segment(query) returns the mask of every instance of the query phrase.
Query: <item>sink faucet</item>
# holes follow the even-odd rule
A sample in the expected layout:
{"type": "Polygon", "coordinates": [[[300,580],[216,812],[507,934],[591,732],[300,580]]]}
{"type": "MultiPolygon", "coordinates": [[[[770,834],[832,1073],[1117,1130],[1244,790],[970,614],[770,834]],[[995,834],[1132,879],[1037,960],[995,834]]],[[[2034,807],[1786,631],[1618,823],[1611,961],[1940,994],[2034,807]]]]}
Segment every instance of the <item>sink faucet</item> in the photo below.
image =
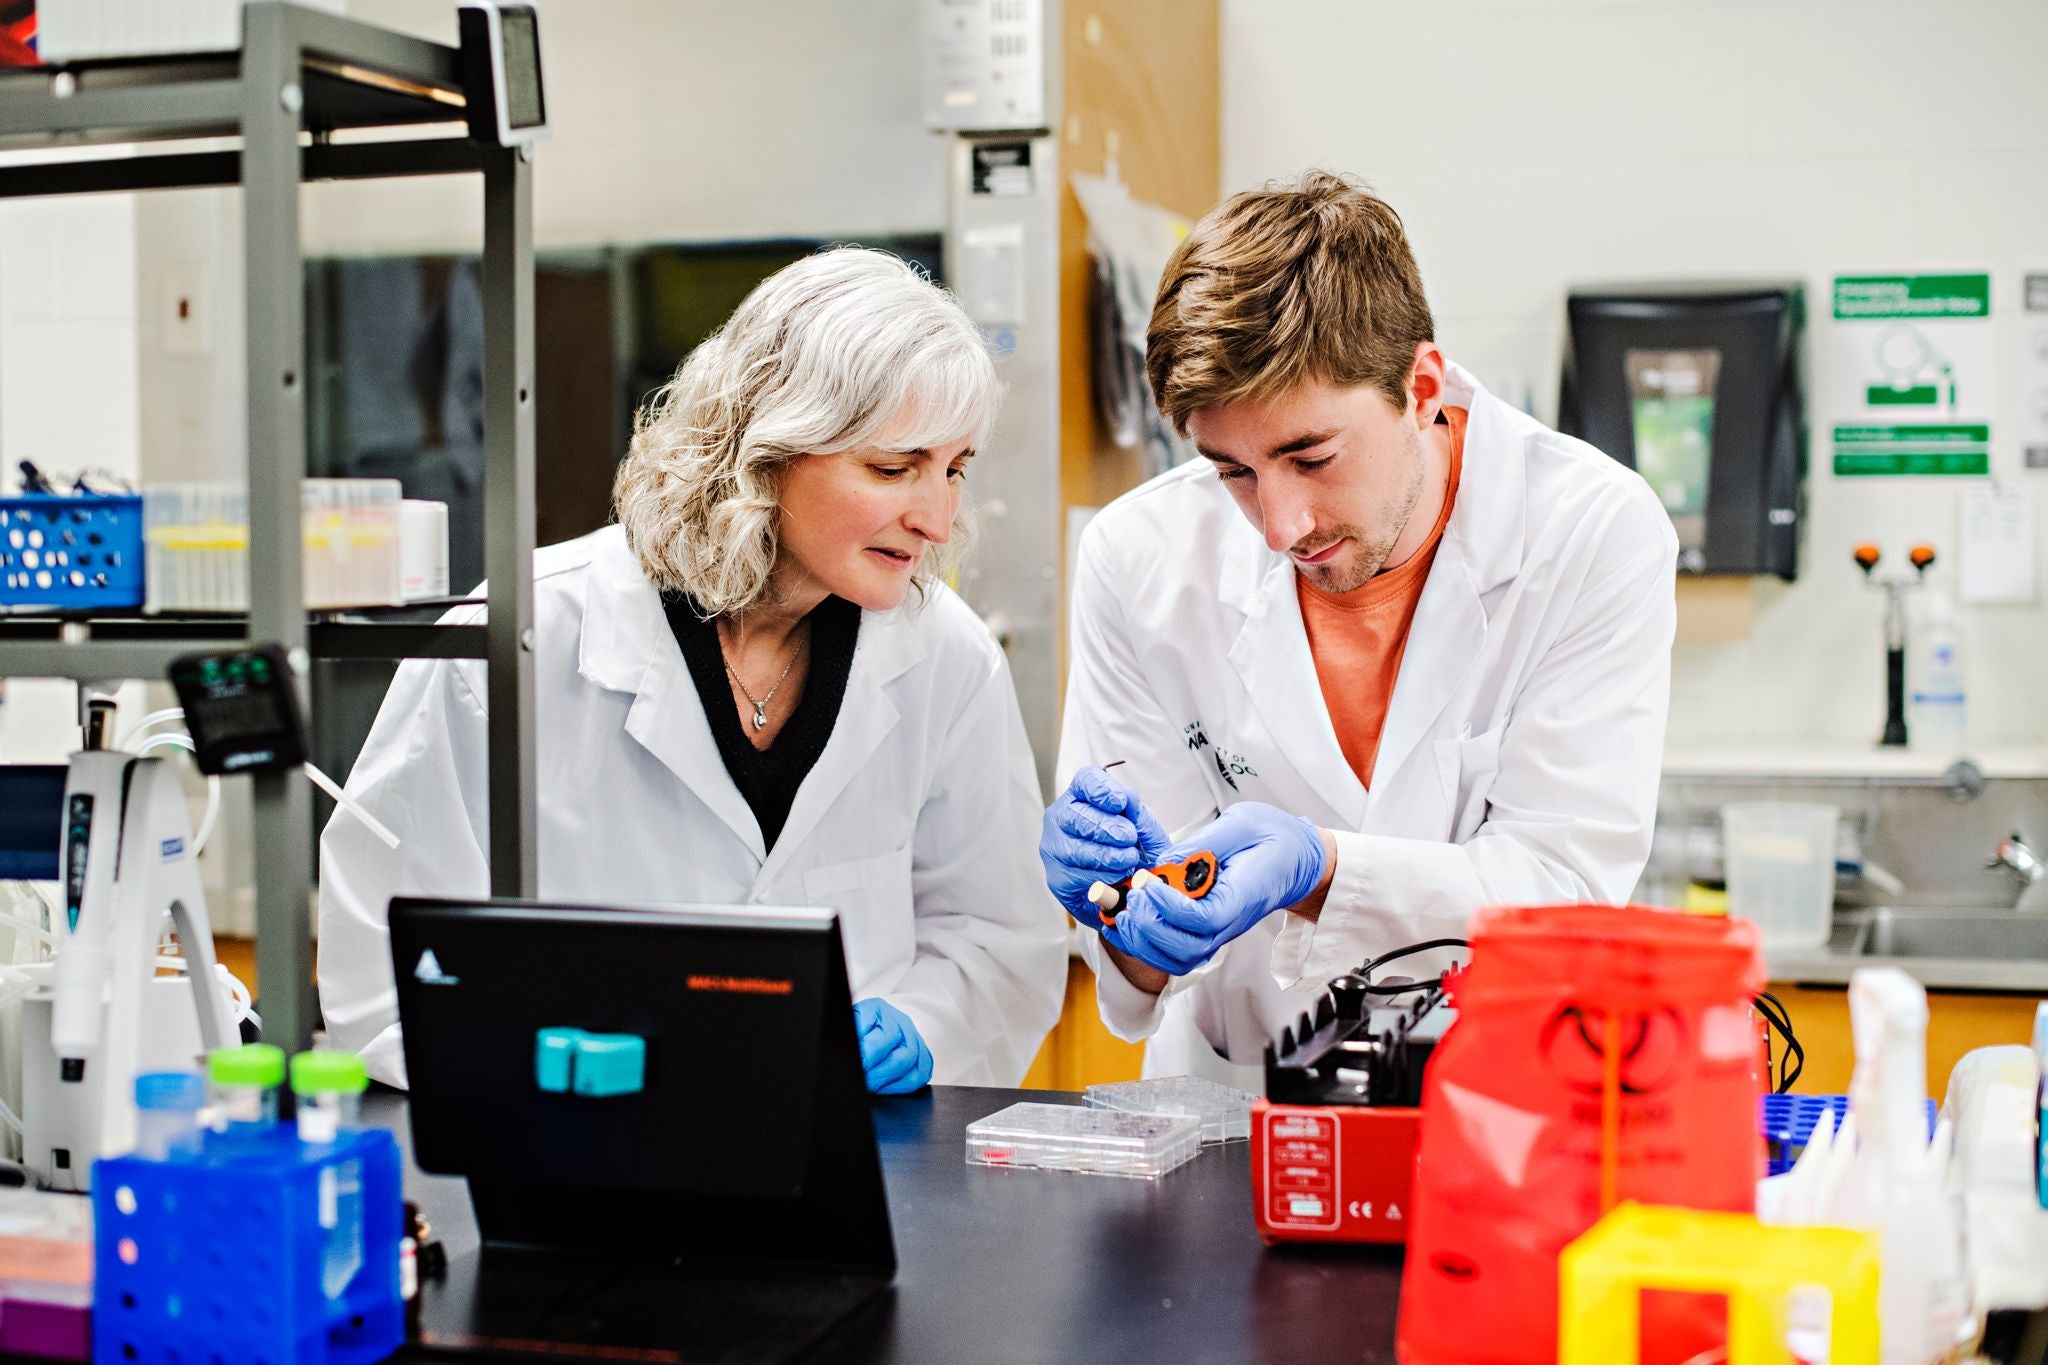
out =
{"type": "Polygon", "coordinates": [[[2006,868],[2021,881],[2021,891],[2014,910],[2020,914],[2048,914],[2048,864],[2024,842],[2016,831],[2012,836],[1998,843],[1995,860],[1986,865],[1990,868],[2006,868]]]}

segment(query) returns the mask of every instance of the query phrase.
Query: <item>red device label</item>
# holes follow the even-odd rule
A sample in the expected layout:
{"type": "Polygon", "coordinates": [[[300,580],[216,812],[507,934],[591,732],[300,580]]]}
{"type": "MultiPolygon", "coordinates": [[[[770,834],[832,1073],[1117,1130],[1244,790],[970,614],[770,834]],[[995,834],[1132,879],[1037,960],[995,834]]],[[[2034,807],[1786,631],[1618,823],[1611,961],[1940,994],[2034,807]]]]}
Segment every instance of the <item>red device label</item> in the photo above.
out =
{"type": "Polygon", "coordinates": [[[1337,1178],[1338,1126],[1329,1115],[1291,1110],[1274,1110],[1263,1114],[1265,1143],[1265,1220],[1278,1229],[1335,1229],[1342,1214],[1337,1178]]]}
{"type": "Polygon", "coordinates": [[[1252,1175],[1255,1215],[1261,1236],[1268,1241],[1322,1241],[1396,1243],[1405,1242],[1420,1110],[1412,1108],[1276,1105],[1260,1099],[1253,1106],[1252,1175]]]}

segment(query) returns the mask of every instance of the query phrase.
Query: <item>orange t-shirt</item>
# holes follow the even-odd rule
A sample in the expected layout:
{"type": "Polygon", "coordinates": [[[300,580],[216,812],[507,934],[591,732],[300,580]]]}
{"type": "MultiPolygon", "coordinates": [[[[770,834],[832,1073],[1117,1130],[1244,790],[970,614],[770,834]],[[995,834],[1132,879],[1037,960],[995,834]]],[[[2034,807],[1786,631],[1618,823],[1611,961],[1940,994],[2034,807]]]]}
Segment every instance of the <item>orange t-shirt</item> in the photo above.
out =
{"type": "Polygon", "coordinates": [[[1298,599],[1320,688],[1344,757],[1362,782],[1369,787],[1382,729],[1416,609],[1453,506],[1460,481],[1467,410],[1448,406],[1443,409],[1450,429],[1450,467],[1443,508],[1425,544],[1401,566],[1383,571],[1349,594],[1324,593],[1297,574],[1298,599]]]}

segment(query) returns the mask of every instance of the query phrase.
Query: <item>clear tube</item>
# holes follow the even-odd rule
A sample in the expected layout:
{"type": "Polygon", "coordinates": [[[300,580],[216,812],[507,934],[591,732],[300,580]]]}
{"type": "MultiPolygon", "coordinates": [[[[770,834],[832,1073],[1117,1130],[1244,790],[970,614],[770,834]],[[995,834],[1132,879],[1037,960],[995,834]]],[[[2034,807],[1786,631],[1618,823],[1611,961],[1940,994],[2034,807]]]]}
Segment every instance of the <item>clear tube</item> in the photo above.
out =
{"type": "Polygon", "coordinates": [[[332,1143],[339,1133],[360,1127],[360,1094],[326,1091],[312,1094],[300,1094],[297,1099],[297,1131],[302,1141],[313,1144],[332,1143]]]}
{"type": "Polygon", "coordinates": [[[273,1126],[278,1122],[279,1100],[277,1087],[246,1085],[215,1085],[211,1088],[216,1131],[225,1131],[236,1125],[263,1127],[273,1126]]]}
{"type": "Polygon", "coordinates": [[[259,1136],[275,1129],[278,1121],[278,1094],[285,1077],[284,1052],[273,1045],[249,1044],[216,1051],[208,1056],[207,1065],[215,1132],[237,1137],[259,1136]]]}
{"type": "MultiPolygon", "coordinates": [[[[333,1048],[298,1053],[291,1061],[290,1080],[297,1099],[297,1132],[302,1141],[315,1148],[331,1144],[360,1125],[360,1099],[368,1081],[364,1066],[358,1055],[333,1048]]],[[[324,1238],[322,1265],[322,1289],[329,1299],[341,1297],[364,1264],[363,1177],[361,1160],[347,1155],[320,1167],[319,1218],[324,1238]]]]}
{"type": "Polygon", "coordinates": [[[206,1086],[196,1073],[183,1071],[143,1073],[136,1078],[135,1095],[137,1110],[136,1155],[146,1160],[161,1161],[188,1159],[197,1155],[201,1146],[200,1111],[206,1096],[206,1086]]]}

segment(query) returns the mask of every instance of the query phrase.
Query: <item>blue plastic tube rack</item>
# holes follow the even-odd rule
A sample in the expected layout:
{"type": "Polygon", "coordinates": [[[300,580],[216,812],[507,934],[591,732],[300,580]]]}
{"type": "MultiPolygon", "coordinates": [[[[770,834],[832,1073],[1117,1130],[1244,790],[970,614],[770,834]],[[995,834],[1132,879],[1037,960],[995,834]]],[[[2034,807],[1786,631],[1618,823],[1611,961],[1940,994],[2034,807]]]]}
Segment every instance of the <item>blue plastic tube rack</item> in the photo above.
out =
{"type": "Polygon", "coordinates": [[[345,1131],[331,1144],[308,1146],[287,1123],[266,1134],[229,1140],[209,1134],[199,1157],[158,1162],[128,1156],[96,1162],[92,1179],[95,1225],[94,1361],[120,1365],[137,1361],[176,1365],[348,1365],[385,1359],[403,1343],[405,1330],[398,1264],[402,1211],[399,1156],[391,1134],[377,1129],[345,1131]],[[325,1230],[320,1223],[323,1171],[351,1159],[361,1163],[364,1262],[339,1298],[329,1300],[321,1288],[325,1230]]]}
{"type": "Polygon", "coordinates": [[[75,611],[141,607],[145,601],[144,502],[140,495],[24,495],[0,497],[0,610],[75,611]]]}
{"type": "MultiPolygon", "coordinates": [[[[1809,1140],[1823,1113],[1831,1113],[1836,1131],[1848,1112],[1848,1095],[1802,1095],[1784,1094],[1763,1096],[1760,1112],[1760,1130],[1767,1143],[1767,1175],[1779,1175],[1789,1170],[1809,1140]]],[[[1930,1139],[1936,1124],[1937,1110],[1933,1099],[1925,1102],[1930,1139]]]]}

